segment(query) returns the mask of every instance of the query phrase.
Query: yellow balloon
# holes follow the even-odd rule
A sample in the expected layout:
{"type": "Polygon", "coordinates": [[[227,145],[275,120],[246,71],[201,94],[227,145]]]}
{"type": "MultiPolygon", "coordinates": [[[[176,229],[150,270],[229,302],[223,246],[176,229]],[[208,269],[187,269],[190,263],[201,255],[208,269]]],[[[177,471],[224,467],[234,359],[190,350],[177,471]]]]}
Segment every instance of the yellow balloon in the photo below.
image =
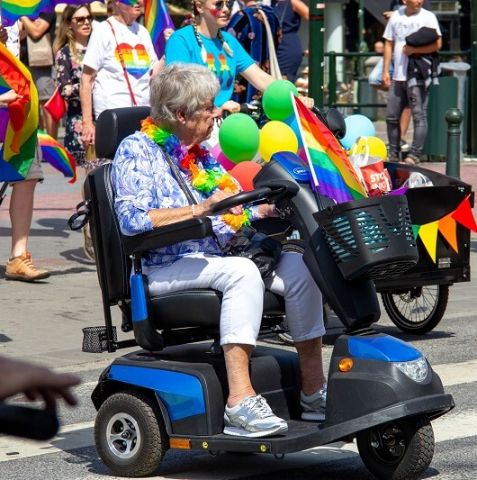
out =
{"type": "Polygon", "coordinates": [[[387,160],[387,148],[385,142],[379,138],[374,136],[370,136],[366,137],[361,137],[358,139],[357,146],[358,153],[366,153],[366,144],[369,151],[369,155],[373,157],[377,157],[383,160],[387,160]]]}
{"type": "Polygon", "coordinates": [[[298,141],[293,129],[283,122],[279,121],[269,121],[261,128],[260,132],[259,153],[265,162],[269,161],[274,153],[286,151],[297,153],[298,149],[298,141]]]}

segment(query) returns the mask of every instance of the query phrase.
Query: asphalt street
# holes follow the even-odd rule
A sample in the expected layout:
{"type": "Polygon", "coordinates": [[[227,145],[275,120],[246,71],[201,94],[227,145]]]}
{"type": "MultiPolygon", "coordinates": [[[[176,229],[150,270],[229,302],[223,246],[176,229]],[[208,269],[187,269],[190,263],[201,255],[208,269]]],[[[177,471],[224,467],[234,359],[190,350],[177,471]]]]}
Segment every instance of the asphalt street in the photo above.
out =
{"type": "MultiPolygon", "coordinates": [[[[0,267],[0,299],[1,305],[0,354],[42,363],[61,371],[76,372],[83,379],[76,391],[81,403],[76,409],[60,408],[62,431],[50,442],[40,443],[0,436],[0,480],[90,480],[111,477],[96,453],[93,436],[94,408],[89,397],[102,370],[114,358],[128,350],[107,354],[89,354],[81,352],[82,328],[102,324],[102,307],[95,267],[82,253],[82,233],[69,231],[66,221],[81,198],[81,182],[72,185],[46,165],[46,182],[38,187],[30,244],[34,262],[53,271],[50,278],[35,285],[7,281],[3,278],[4,266],[0,267]]],[[[437,443],[434,459],[424,478],[474,480],[477,476],[476,442],[477,438],[477,408],[475,404],[475,393],[477,385],[477,342],[476,281],[452,285],[445,317],[435,330],[424,336],[414,337],[400,333],[384,314],[376,328],[410,342],[424,353],[441,377],[447,392],[454,396],[457,408],[433,423],[437,443]]],[[[223,453],[215,456],[202,452],[168,451],[154,479],[263,480],[285,475],[287,479],[354,480],[372,478],[361,462],[355,444],[336,444],[289,455],[280,460],[268,455],[239,456],[223,453]]],[[[0,255],[7,261],[9,246],[8,196],[0,207],[0,255]]],[[[462,165],[462,177],[477,186],[475,182],[477,165],[462,165]]],[[[477,265],[477,238],[473,237],[471,248],[471,263],[475,273],[477,265]]],[[[332,347],[330,339],[324,348],[325,360],[329,360],[332,347]]],[[[339,322],[331,321],[330,333],[340,332],[339,322]]],[[[270,337],[264,344],[276,344],[276,340],[270,337]]],[[[120,321],[117,311],[113,320],[120,321]]],[[[431,168],[442,169],[442,164],[431,168]]]]}

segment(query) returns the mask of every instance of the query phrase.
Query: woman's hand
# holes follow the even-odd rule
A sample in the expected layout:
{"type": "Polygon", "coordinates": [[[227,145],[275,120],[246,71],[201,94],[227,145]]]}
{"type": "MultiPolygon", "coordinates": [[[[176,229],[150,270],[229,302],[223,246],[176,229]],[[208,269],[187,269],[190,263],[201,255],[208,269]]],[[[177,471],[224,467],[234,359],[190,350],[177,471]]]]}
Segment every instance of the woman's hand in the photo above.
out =
{"type": "MultiPolygon", "coordinates": [[[[235,193],[227,192],[220,190],[218,190],[205,201],[198,205],[203,208],[203,215],[210,215],[213,206],[217,203],[225,199],[235,195],[235,193]]],[[[243,207],[244,206],[240,205],[229,209],[229,212],[235,215],[239,215],[243,213],[243,207]]]]}
{"type": "Polygon", "coordinates": [[[277,217],[279,216],[277,212],[274,204],[269,204],[265,203],[267,204],[262,204],[258,206],[257,211],[261,219],[266,218],[273,217],[277,217]]]}
{"type": "Polygon", "coordinates": [[[5,106],[6,106],[10,103],[20,98],[22,98],[22,96],[18,94],[13,90],[10,90],[0,95],[0,107],[5,106]]]}
{"type": "Polygon", "coordinates": [[[230,100],[226,102],[221,106],[222,111],[226,111],[230,113],[236,113],[240,112],[240,104],[234,101],[230,100]]]}
{"type": "Polygon", "coordinates": [[[382,81],[383,88],[384,87],[389,88],[391,84],[391,81],[389,71],[383,70],[382,81]]]}
{"type": "Polygon", "coordinates": [[[95,125],[91,122],[87,122],[83,121],[82,130],[82,134],[81,138],[84,145],[86,147],[91,144],[95,144],[95,125]]]}

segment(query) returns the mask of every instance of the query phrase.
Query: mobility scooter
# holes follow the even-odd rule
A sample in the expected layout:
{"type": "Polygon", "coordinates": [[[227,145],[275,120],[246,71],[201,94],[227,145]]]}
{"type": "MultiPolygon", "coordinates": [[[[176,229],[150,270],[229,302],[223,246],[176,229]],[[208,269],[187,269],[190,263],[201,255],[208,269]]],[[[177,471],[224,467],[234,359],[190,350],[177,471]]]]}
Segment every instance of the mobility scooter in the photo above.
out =
{"type": "MultiPolygon", "coordinates": [[[[116,475],[134,477],[152,475],[169,449],[236,452],[282,455],[342,440],[356,440],[360,456],[367,467],[378,479],[418,479],[431,463],[434,449],[433,431],[430,422],[455,407],[452,397],[444,392],[442,383],[420,351],[400,340],[373,331],[372,324],[380,318],[380,308],[372,279],[402,272],[416,263],[417,254],[405,198],[391,196],[331,206],[308,188],[306,168],[293,156],[278,154],[255,177],[255,190],[238,194],[216,205],[217,214],[241,203],[268,201],[275,203],[285,222],[299,231],[304,243],[304,260],[327,301],[344,324],[347,331],[336,340],[329,367],[326,419],[323,423],[302,421],[299,406],[300,382],[297,354],[282,349],[259,346],[254,351],[249,365],[255,390],[266,398],[275,413],[288,421],[289,429],[287,435],[262,438],[235,437],[223,434],[223,415],[227,389],[225,366],[218,340],[221,293],[213,290],[194,289],[156,297],[149,296],[141,267],[141,254],[151,249],[193,238],[201,238],[212,234],[209,218],[187,220],[132,237],[121,236],[114,211],[109,164],[99,167],[88,176],[85,185],[86,199],[69,225],[78,229],[89,218],[104,309],[105,326],[84,329],[83,350],[97,352],[138,345],[140,349],[116,359],[104,370],[91,397],[98,412],[95,424],[95,443],[101,459],[116,475]],[[133,332],[133,339],[118,341],[111,313],[112,306],[119,306],[122,313],[122,330],[133,332]]],[[[149,114],[148,107],[134,107],[104,111],[97,121],[97,156],[112,158],[121,139],[138,129],[140,121],[149,114]]],[[[284,313],[283,299],[267,291],[264,300],[263,329],[278,324],[284,313]]]]}

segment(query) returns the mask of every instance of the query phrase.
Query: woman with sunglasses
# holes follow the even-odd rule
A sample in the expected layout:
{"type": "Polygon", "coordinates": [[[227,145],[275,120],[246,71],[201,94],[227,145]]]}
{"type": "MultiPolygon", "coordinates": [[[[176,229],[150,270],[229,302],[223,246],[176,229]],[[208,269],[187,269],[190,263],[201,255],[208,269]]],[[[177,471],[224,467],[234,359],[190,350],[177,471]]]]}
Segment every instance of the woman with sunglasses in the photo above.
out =
{"type": "Polygon", "coordinates": [[[64,145],[75,158],[78,165],[85,166],[84,159],[84,148],[81,140],[82,118],[79,90],[83,59],[92,29],[92,17],[89,5],[68,5],[64,10],[56,39],[53,46],[55,57],[56,79],[61,96],[65,99],[67,106],[67,111],[65,127],[64,145]]]}
{"type": "Polygon", "coordinates": [[[236,112],[240,110],[240,105],[231,100],[234,88],[235,80],[237,74],[241,75],[258,90],[263,91],[275,79],[258,67],[254,61],[237,40],[230,33],[220,30],[227,26],[230,18],[230,11],[228,3],[224,0],[193,0],[193,15],[192,24],[177,30],[166,43],[166,64],[177,62],[188,63],[195,63],[207,66],[217,77],[220,85],[220,90],[215,100],[216,106],[230,112],[236,112]]]}

